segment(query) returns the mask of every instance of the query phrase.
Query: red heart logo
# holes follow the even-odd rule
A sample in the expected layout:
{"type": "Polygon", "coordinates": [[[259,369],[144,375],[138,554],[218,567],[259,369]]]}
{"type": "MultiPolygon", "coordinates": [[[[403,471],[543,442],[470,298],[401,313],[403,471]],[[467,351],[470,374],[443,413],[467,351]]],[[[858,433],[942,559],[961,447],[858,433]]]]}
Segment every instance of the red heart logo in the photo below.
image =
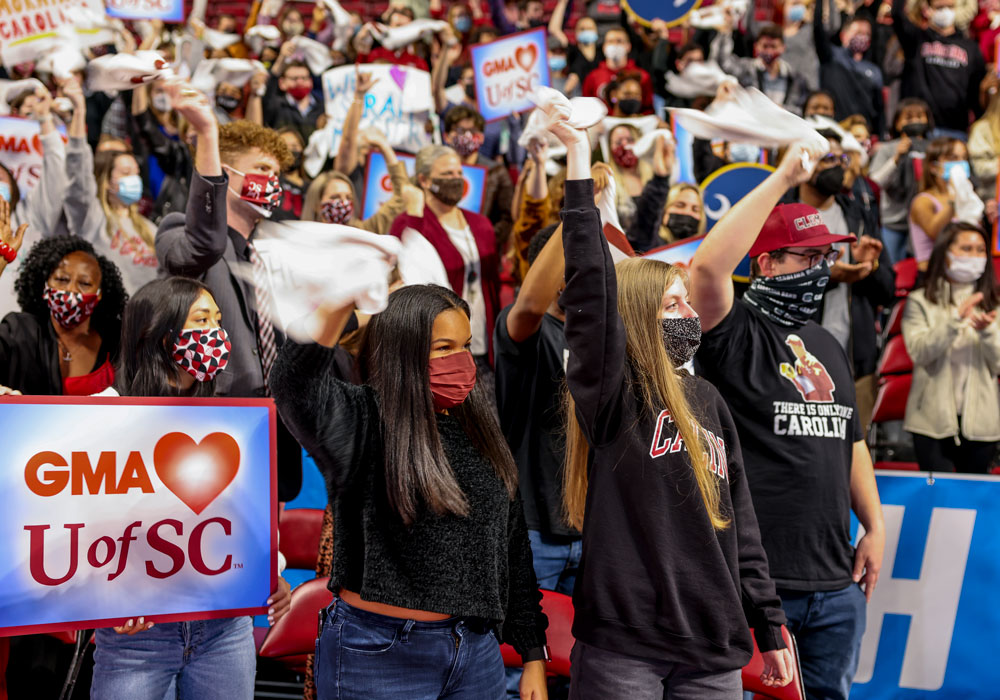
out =
{"type": "Polygon", "coordinates": [[[525,72],[529,72],[537,60],[537,47],[533,44],[520,47],[515,50],[515,60],[525,72]]]}
{"type": "Polygon", "coordinates": [[[227,488],[238,472],[240,461],[240,451],[237,442],[230,435],[216,432],[208,435],[198,444],[185,433],[172,433],[164,435],[157,443],[154,449],[154,466],[157,475],[166,487],[198,515],[227,488]]]}

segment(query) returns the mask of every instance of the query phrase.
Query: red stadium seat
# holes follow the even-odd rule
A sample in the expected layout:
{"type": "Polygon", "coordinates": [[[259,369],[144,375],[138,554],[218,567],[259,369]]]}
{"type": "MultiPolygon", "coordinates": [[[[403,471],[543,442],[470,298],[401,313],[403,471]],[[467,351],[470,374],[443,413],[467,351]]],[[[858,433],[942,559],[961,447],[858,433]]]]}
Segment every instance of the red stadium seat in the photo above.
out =
{"type": "Polygon", "coordinates": [[[906,301],[905,298],[896,303],[892,309],[886,327],[886,339],[901,334],[901,327],[904,309],[906,301]]]}
{"type": "Polygon", "coordinates": [[[318,557],[324,511],[320,509],[304,509],[283,509],[279,515],[279,549],[286,559],[288,568],[315,570],[318,557]]]}
{"type": "Polygon", "coordinates": [[[874,406],[872,420],[872,424],[904,419],[906,402],[912,381],[912,375],[905,374],[903,375],[891,375],[887,377],[885,382],[879,387],[874,406]]]}
{"type": "MultiPolygon", "coordinates": [[[[556,676],[569,677],[570,669],[570,653],[575,641],[572,635],[572,628],[574,612],[571,596],[543,589],[542,609],[548,618],[549,624],[546,634],[552,660],[547,666],[548,673],[556,676]]],[[[521,667],[521,658],[510,645],[502,644],[501,649],[505,666],[514,668],[521,667]]]]}
{"type": "Polygon", "coordinates": [[[914,258],[907,258],[898,262],[894,265],[896,292],[896,297],[905,297],[915,287],[918,273],[917,263],[914,258]]]}
{"type": "Polygon", "coordinates": [[[913,362],[906,350],[902,334],[890,338],[881,355],[876,371],[879,376],[913,373],[913,362]]]}
{"type": "Polygon", "coordinates": [[[919,471],[919,465],[915,462],[884,461],[874,462],[874,469],[879,470],[910,471],[919,471]]]}
{"type": "Polygon", "coordinates": [[[760,678],[763,668],[763,658],[754,640],[754,653],[752,659],[742,670],[743,690],[755,693],[757,698],[768,698],[776,700],[805,700],[805,692],[801,677],[801,670],[798,651],[794,636],[788,631],[786,627],[782,625],[782,635],[785,642],[792,655],[795,677],[792,682],[783,688],[770,687],[763,684],[760,678]]]}
{"type": "Polygon", "coordinates": [[[328,577],[310,580],[292,590],[290,611],[270,629],[259,650],[259,656],[278,660],[296,672],[303,672],[306,668],[306,657],[314,651],[318,628],[318,612],[332,602],[333,596],[327,587],[328,577]]]}

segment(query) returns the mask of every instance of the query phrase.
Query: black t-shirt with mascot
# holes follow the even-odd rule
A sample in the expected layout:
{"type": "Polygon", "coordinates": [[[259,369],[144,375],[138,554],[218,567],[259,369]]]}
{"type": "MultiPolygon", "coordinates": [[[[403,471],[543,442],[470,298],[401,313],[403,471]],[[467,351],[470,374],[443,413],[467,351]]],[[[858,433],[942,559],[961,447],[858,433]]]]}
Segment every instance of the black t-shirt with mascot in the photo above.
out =
{"type": "Polygon", "coordinates": [[[786,327],[768,319],[739,299],[725,319],[705,335],[696,358],[698,373],[713,383],[725,398],[737,425],[750,489],[773,580],[779,588],[807,591],[840,590],[851,584],[854,553],[850,535],[850,474],[854,442],[864,439],[856,409],[854,384],[847,355],[830,333],[812,321],[796,327],[786,327]]]}

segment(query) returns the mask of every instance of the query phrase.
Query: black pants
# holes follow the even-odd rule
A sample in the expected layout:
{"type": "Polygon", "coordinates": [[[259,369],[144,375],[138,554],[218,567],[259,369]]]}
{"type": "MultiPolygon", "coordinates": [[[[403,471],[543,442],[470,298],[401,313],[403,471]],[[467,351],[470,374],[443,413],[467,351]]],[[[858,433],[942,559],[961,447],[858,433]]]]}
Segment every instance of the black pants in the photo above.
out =
{"type": "Polygon", "coordinates": [[[967,440],[959,436],[957,445],[954,437],[938,439],[912,434],[916,458],[921,471],[954,472],[976,474],[985,474],[990,470],[998,442],[984,442],[967,440]]]}

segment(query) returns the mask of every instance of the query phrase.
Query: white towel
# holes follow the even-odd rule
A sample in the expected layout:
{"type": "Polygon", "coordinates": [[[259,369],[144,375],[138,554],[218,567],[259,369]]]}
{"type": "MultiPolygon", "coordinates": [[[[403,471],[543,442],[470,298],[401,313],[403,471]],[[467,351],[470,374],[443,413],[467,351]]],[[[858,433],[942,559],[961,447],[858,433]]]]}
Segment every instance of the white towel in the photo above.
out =
{"type": "Polygon", "coordinates": [[[398,268],[401,278],[406,285],[429,284],[434,284],[451,289],[446,269],[436,249],[421,233],[408,226],[401,234],[402,251],[398,261],[398,268]]]}
{"type": "Polygon", "coordinates": [[[780,147],[803,141],[808,151],[817,152],[828,147],[827,140],[808,122],[777,105],[757,89],[733,88],[732,99],[713,102],[704,112],[685,108],[674,108],[670,110],[675,120],[694,136],[703,139],[752,144],[764,147],[780,147]]]}
{"type": "Polygon", "coordinates": [[[726,24],[726,16],[731,17],[734,25],[739,22],[748,10],[748,2],[744,0],[729,0],[704,7],[700,7],[688,14],[688,21],[692,27],[703,29],[723,29],[726,24]]]}
{"type": "Polygon", "coordinates": [[[673,135],[669,129],[655,129],[644,134],[630,147],[635,155],[641,158],[652,158],[654,154],[654,148],[659,138],[664,138],[673,143],[673,135]]]}
{"type": "Polygon", "coordinates": [[[383,47],[391,51],[407,46],[421,39],[424,35],[438,32],[448,26],[447,22],[441,20],[417,19],[398,27],[389,27],[383,24],[377,23],[373,25],[373,33],[383,47]]]}
{"type": "Polygon", "coordinates": [[[74,71],[85,70],[87,63],[85,58],[78,47],[74,45],[63,44],[46,53],[36,62],[36,70],[45,73],[49,73],[59,80],[69,79],[74,71]]]}
{"type": "Polygon", "coordinates": [[[343,8],[337,0],[318,0],[325,5],[330,14],[330,20],[333,26],[333,33],[334,39],[332,43],[332,49],[339,51],[345,51],[354,32],[352,16],[343,8]]]}
{"type": "Polygon", "coordinates": [[[329,121],[325,128],[315,130],[310,136],[306,147],[303,153],[303,166],[310,178],[316,178],[330,156],[332,143],[334,136],[334,123],[329,121]]]}
{"type": "Polygon", "coordinates": [[[868,165],[868,154],[862,146],[852,134],[841,126],[839,123],[828,117],[820,115],[812,115],[806,120],[810,123],[814,125],[817,130],[830,130],[837,134],[840,139],[841,147],[845,153],[858,153],[861,157],[861,164],[863,168],[868,165]]]}
{"type": "Polygon", "coordinates": [[[715,61],[690,62],[679,75],[671,71],[666,74],[666,85],[668,92],[678,97],[690,99],[702,96],[714,96],[722,82],[729,80],[735,82],[735,78],[724,72],[715,61]]]}
{"type": "Polygon", "coordinates": [[[255,55],[260,55],[265,46],[275,46],[280,45],[281,37],[280,31],[277,26],[269,25],[257,25],[248,29],[244,35],[244,40],[247,45],[255,55]]]}
{"type": "Polygon", "coordinates": [[[961,167],[954,166],[948,174],[949,189],[954,196],[955,220],[978,224],[982,218],[985,207],[983,202],[977,195],[971,182],[961,167]]]}
{"type": "Polygon", "coordinates": [[[265,67],[259,61],[246,59],[228,58],[220,59],[201,59],[190,81],[192,86],[211,97],[219,84],[226,83],[242,88],[249,82],[253,75],[259,72],[266,72],[265,67]]]}
{"type": "Polygon", "coordinates": [[[157,79],[172,77],[173,73],[167,62],[159,53],[151,51],[138,51],[134,55],[124,54],[105,55],[92,60],[87,66],[87,86],[92,91],[130,90],[157,79]]]}
{"type": "MultiPolygon", "coordinates": [[[[261,221],[255,239],[255,246],[269,272],[272,296],[279,326],[294,334],[303,325],[295,323],[308,316],[321,304],[340,306],[353,302],[360,311],[371,315],[384,309],[388,298],[388,278],[402,250],[401,242],[393,237],[374,234],[347,226],[303,221],[277,222],[261,221]]],[[[238,267],[238,274],[247,279],[253,279],[253,267],[247,263],[238,267]]],[[[300,342],[310,340],[305,337],[293,338],[300,342]]]]}
{"type": "Polygon", "coordinates": [[[294,48],[294,54],[302,57],[313,75],[319,75],[331,67],[333,63],[329,47],[319,42],[301,35],[288,40],[294,48]]]}
{"type": "Polygon", "coordinates": [[[223,50],[239,42],[240,36],[234,33],[225,33],[208,27],[204,27],[201,38],[203,42],[213,50],[223,50]]]}

